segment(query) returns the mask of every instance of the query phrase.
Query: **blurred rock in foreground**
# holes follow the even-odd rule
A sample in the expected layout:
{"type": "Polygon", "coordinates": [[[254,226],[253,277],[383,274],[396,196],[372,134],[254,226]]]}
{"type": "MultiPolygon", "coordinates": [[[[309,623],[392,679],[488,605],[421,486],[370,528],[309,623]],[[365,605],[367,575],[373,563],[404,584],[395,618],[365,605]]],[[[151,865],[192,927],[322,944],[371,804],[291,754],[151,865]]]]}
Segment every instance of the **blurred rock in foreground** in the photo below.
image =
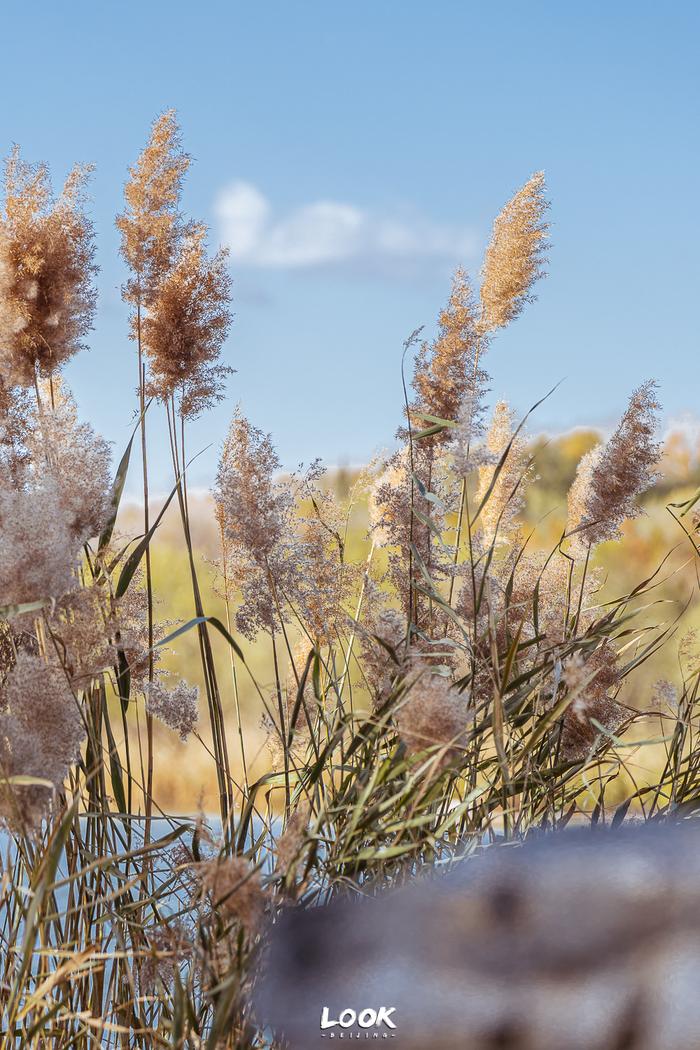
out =
{"type": "Polygon", "coordinates": [[[685,1050],[700,1047],[700,830],[686,824],[678,828],[634,827],[620,832],[566,833],[523,846],[491,847],[447,876],[429,875],[409,887],[374,899],[339,901],[325,908],[289,911],[273,931],[267,972],[258,994],[258,1017],[288,1038],[291,1050],[310,1050],[343,1039],[342,1045],[381,1041],[405,1050],[685,1050]]]}

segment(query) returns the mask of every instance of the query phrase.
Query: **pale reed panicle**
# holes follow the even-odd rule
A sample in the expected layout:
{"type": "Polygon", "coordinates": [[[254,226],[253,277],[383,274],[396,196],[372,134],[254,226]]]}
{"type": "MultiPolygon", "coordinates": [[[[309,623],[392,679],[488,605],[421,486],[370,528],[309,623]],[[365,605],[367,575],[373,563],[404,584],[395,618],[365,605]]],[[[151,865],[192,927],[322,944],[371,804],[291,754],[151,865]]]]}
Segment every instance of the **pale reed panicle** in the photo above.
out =
{"type": "Polygon", "coordinates": [[[571,540],[572,552],[580,554],[602,542],[619,538],[622,523],[641,514],[637,498],[652,486],[657,476],[655,466],[660,456],[660,446],[654,437],[657,425],[657,413],[660,407],[655,395],[656,384],[649,380],[633,392],[626,410],[613,434],[605,444],[595,447],[582,458],[568,497],[568,516],[567,531],[574,534],[571,540]]]}
{"type": "Polygon", "coordinates": [[[270,435],[264,433],[250,422],[238,407],[234,413],[223,447],[218,470],[215,497],[219,513],[225,525],[227,534],[233,543],[262,558],[269,557],[277,544],[282,541],[290,525],[293,507],[293,497],[289,489],[280,484],[276,477],[281,465],[270,435]]]}
{"type": "Polygon", "coordinates": [[[398,609],[391,605],[387,593],[368,575],[365,581],[364,600],[361,611],[361,620],[353,625],[359,633],[361,648],[360,666],[365,683],[375,707],[380,706],[387,698],[394,680],[404,665],[407,628],[405,615],[398,609]]]}
{"type": "Polygon", "coordinates": [[[568,690],[576,695],[564,714],[561,738],[562,756],[567,759],[584,758],[601,737],[607,742],[599,726],[609,734],[615,734],[630,716],[630,711],[611,696],[620,681],[617,651],[607,640],[586,658],[579,650],[565,661],[562,678],[568,690]]]}
{"type": "Polygon", "coordinates": [[[478,440],[484,436],[483,414],[484,410],[483,400],[486,389],[481,388],[467,393],[460,406],[455,420],[456,424],[449,437],[449,448],[453,458],[454,466],[457,476],[464,479],[475,470],[494,464],[493,455],[484,442],[478,440]]]}
{"type": "Polygon", "coordinates": [[[9,479],[10,484],[15,487],[21,486],[24,482],[31,459],[31,455],[27,447],[32,427],[32,412],[31,395],[26,388],[6,383],[0,375],[0,473],[9,479]]]}
{"type": "Polygon", "coordinates": [[[533,175],[505,206],[495,220],[491,240],[485,254],[480,292],[481,310],[479,329],[484,335],[506,325],[519,315],[527,302],[533,301],[533,285],[543,274],[548,228],[545,218],[548,206],[545,196],[544,172],[538,172],[533,175]]]}
{"type": "Polygon", "coordinates": [[[331,644],[337,640],[338,632],[345,621],[344,605],[350,594],[353,581],[357,575],[357,566],[344,563],[343,551],[338,542],[340,534],[337,530],[329,532],[326,522],[314,517],[303,517],[298,524],[298,550],[299,571],[296,577],[294,591],[290,596],[294,601],[297,613],[310,637],[322,645],[331,644]]]}
{"type": "Polygon", "coordinates": [[[137,161],[130,169],[124,192],[126,206],[124,212],[116,218],[116,224],[121,236],[121,253],[132,275],[123,289],[124,298],[135,306],[148,306],[159,283],[172,270],[184,227],[180,204],[183,180],[190,164],[190,157],[181,149],[181,135],[174,110],[167,110],[153,122],[148,142],[137,161]]]}
{"type": "Polygon", "coordinates": [[[486,499],[480,514],[481,541],[484,548],[488,549],[496,542],[503,543],[512,541],[519,529],[520,517],[524,503],[524,490],[529,470],[529,464],[526,441],[522,432],[516,432],[514,413],[506,401],[499,401],[494,408],[492,419],[486,438],[485,445],[492,465],[481,466],[479,473],[479,486],[476,499],[477,508],[486,499]]]}
{"type": "MultiPolygon", "coordinates": [[[[110,676],[123,669],[123,660],[128,668],[132,695],[146,691],[149,674],[149,642],[146,594],[141,573],[137,571],[131,585],[122,597],[116,598],[104,574],[71,590],[44,610],[45,626],[56,659],[76,692],[87,691],[91,683],[107,672],[110,676]]],[[[158,682],[165,673],[158,668],[164,651],[157,646],[150,654],[158,682]]],[[[165,631],[174,624],[168,622],[160,624],[161,631],[165,631]]],[[[113,555],[109,549],[106,553],[107,560],[113,555]]],[[[18,627],[25,621],[18,619],[18,627]]]]}
{"type": "MultiPolygon", "coordinates": [[[[165,650],[158,646],[151,650],[149,644],[149,615],[147,589],[144,585],[144,574],[140,569],[135,575],[128,589],[119,599],[111,601],[111,615],[113,619],[114,637],[123,653],[128,665],[132,691],[144,692],[149,681],[151,664],[156,666],[156,678],[158,674],[157,667],[165,650]]],[[[167,622],[160,624],[162,631],[173,625],[167,622]]]]}
{"type": "Polygon", "coordinates": [[[254,934],[259,926],[264,916],[268,900],[268,896],[262,886],[260,876],[245,857],[239,856],[217,857],[200,862],[193,868],[200,884],[202,893],[207,896],[211,905],[228,923],[236,922],[250,934],[254,934]]]}
{"type": "Polygon", "coordinates": [[[194,954],[194,934],[190,924],[178,919],[159,919],[159,924],[144,928],[143,934],[147,941],[151,954],[139,959],[137,972],[138,988],[143,996],[162,995],[164,990],[169,994],[175,982],[180,976],[181,968],[184,961],[192,962],[194,954]]]}
{"type": "Polygon", "coordinates": [[[0,592],[4,604],[10,605],[59,599],[77,587],[77,572],[80,546],[72,529],[72,516],[67,510],[58,487],[51,477],[39,486],[16,488],[0,477],[0,592]]]}
{"type": "Polygon", "coordinates": [[[116,665],[118,660],[116,604],[102,584],[93,582],[73,590],[58,601],[46,612],[46,626],[49,632],[56,658],[76,691],[87,689],[93,680],[116,665]]]}
{"type": "Polygon", "coordinates": [[[192,686],[183,680],[179,681],[173,688],[168,688],[163,681],[157,679],[144,685],[147,712],[157,718],[164,724],[178,733],[182,741],[186,741],[197,726],[199,717],[199,690],[197,686],[192,686]]]}
{"type": "MultiPolygon", "coordinates": [[[[22,396],[17,403],[27,411],[20,426],[15,426],[9,469],[0,476],[0,591],[6,604],[59,600],[78,587],[77,571],[83,543],[100,532],[109,509],[111,456],[109,447],[88,424],[78,422],[75,404],[57,379],[50,383],[36,382],[37,403],[31,406],[22,396]]],[[[14,387],[13,396],[21,391],[14,387]]]]}
{"type": "Polygon", "coordinates": [[[109,444],[96,433],[90,424],[79,422],[76,403],[65,385],[58,380],[50,384],[40,384],[40,397],[30,440],[28,444],[35,475],[49,476],[54,480],[73,533],[80,543],[98,535],[104,526],[109,509],[111,490],[111,452],[109,444]]]}
{"type": "Polygon", "coordinates": [[[294,498],[289,488],[281,483],[276,476],[281,466],[270,436],[255,428],[238,408],[233,416],[220,458],[214,495],[225,548],[227,590],[240,591],[240,602],[236,617],[237,628],[250,640],[261,630],[274,631],[279,624],[279,603],[275,588],[282,594],[290,588],[294,569],[288,545],[294,530],[294,498]]]}
{"type": "Polygon", "coordinates": [[[302,859],[302,848],[308,837],[309,824],[311,817],[311,807],[308,802],[301,802],[292,813],[286,822],[283,833],[278,837],[275,843],[275,870],[278,875],[293,876],[302,859]]]}
{"type": "Polygon", "coordinates": [[[410,527],[410,448],[405,446],[391,456],[382,466],[369,487],[368,506],[370,533],[378,546],[382,547],[403,544],[410,527]]]}
{"type": "Polygon", "coordinates": [[[445,548],[435,538],[444,530],[450,495],[447,483],[447,464],[443,449],[429,444],[421,443],[403,447],[391,456],[375,480],[369,495],[370,534],[375,543],[387,551],[388,568],[387,575],[406,612],[412,603],[413,580],[408,566],[413,562],[413,575],[420,571],[417,561],[438,580],[448,570],[445,548]]]}
{"type": "Polygon", "coordinates": [[[270,437],[256,428],[237,409],[222,451],[215,490],[216,511],[221,531],[225,593],[241,592],[236,619],[237,627],[250,639],[260,630],[274,631],[291,618],[297,621],[307,637],[322,645],[333,643],[346,619],[344,606],[357,576],[357,567],[345,564],[343,533],[345,526],[340,507],[331,492],[323,491],[319,483],[323,472],[315,462],[305,472],[284,480],[278,477],[280,463],[270,437]]]}
{"type": "Polygon", "coordinates": [[[409,756],[438,747],[441,764],[459,757],[466,744],[467,732],[471,717],[469,694],[459,692],[449,680],[430,671],[418,663],[410,674],[408,690],[397,706],[395,716],[399,736],[409,756]]]}
{"type": "Polygon", "coordinates": [[[206,227],[197,224],[183,236],[171,269],[161,280],[150,299],[148,312],[141,321],[142,342],[149,360],[150,372],[147,393],[166,403],[172,398],[177,398],[177,407],[183,418],[195,417],[221,399],[224,381],[233,370],[218,361],[231,324],[231,278],[227,268],[227,252],[221,249],[210,259],[206,252],[206,227]]]}
{"type": "Polygon", "coordinates": [[[42,657],[20,649],[0,691],[0,819],[14,827],[26,828],[37,824],[46,813],[56,792],[60,790],[72,764],[77,760],[85,733],[80,711],[61,668],[47,663],[42,657]],[[49,784],[16,784],[10,778],[14,776],[39,778],[49,784]]]}
{"type": "Polygon", "coordinates": [[[34,386],[39,376],[53,376],[72,356],[85,347],[84,338],[92,327],[96,303],[94,280],[96,272],[93,227],[85,212],[84,188],[91,169],[85,167],[74,167],[57,199],[53,197],[47,168],[43,165],[33,166],[23,162],[16,146],[5,164],[4,205],[0,218],[0,371],[8,385],[34,386]]]}
{"type": "Polygon", "coordinates": [[[347,557],[346,544],[350,516],[356,497],[355,489],[351,489],[345,497],[341,497],[332,485],[327,484],[325,469],[317,459],[308,468],[293,475],[298,521],[297,529],[299,569],[295,599],[300,611],[306,634],[322,645],[334,643],[347,623],[346,607],[359,585],[361,574],[361,566],[347,557]]]}
{"type": "MultiPolygon", "coordinates": [[[[479,366],[479,356],[485,349],[485,340],[479,340],[478,315],[468,278],[464,270],[458,270],[454,277],[449,301],[440,314],[438,335],[432,344],[423,343],[416,357],[413,384],[417,397],[410,409],[415,413],[427,413],[442,419],[456,420],[463,404],[467,399],[472,406],[471,417],[474,426],[478,428],[480,409],[488,376],[479,366]]],[[[447,430],[435,436],[441,442],[448,441],[451,433],[447,430]]],[[[422,421],[418,418],[417,423],[422,426],[422,421]]]]}
{"type": "Polygon", "coordinates": [[[672,716],[677,718],[679,713],[679,693],[677,685],[667,679],[659,679],[654,684],[651,699],[648,706],[649,711],[672,716]]]}

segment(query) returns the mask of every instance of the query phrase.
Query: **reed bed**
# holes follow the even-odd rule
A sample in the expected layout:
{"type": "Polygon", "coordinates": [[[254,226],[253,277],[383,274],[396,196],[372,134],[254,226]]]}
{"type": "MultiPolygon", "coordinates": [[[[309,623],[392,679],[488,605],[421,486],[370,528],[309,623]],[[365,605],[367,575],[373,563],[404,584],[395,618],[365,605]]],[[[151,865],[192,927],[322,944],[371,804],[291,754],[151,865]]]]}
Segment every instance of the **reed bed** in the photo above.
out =
{"type": "MultiPolygon", "coordinates": [[[[500,333],[533,299],[549,245],[544,175],[533,175],[497,216],[478,284],[458,270],[432,342],[415,333],[405,342],[397,452],[363,471],[344,500],[336,497],[318,463],[285,478],[272,440],[236,408],[221,452],[213,501],[220,546],[216,577],[223,616],[207,608],[190,516],[188,423],[222,398],[229,371],[220,358],[231,323],[231,285],[225,252],[208,253],[206,228],[181,214],[181,190],[190,163],[172,111],[154,121],[147,146],[130,170],[119,218],[136,394],[133,436],[117,465],[101,437],[79,419],[61,368],[84,348],[94,315],[95,245],[83,192],[89,172],[77,168],[55,197],[46,167],[28,165],[16,149],[7,162],[0,239],[0,813],[4,827],[0,890],[0,992],[4,1046],[265,1048],[275,1041],[250,1008],[270,925],[284,908],[322,906],[341,893],[374,893],[478,852],[568,826],[689,819],[700,796],[700,658],[682,608],[660,597],[670,561],[645,570],[626,594],[602,598],[599,545],[620,541],[623,524],[641,513],[638,500],[656,481],[658,405],[653,381],[636,387],[614,433],[583,456],[569,494],[566,526],[549,550],[537,546],[522,522],[524,494],[539,482],[525,428],[503,401],[488,411],[488,359],[500,333]],[[163,812],[153,785],[159,757],[157,723],[199,750],[216,775],[218,814],[179,816],[163,812]],[[183,622],[160,623],[151,555],[163,514],[178,510],[191,587],[191,615],[183,622]],[[148,447],[167,440],[172,460],[172,491],[155,514],[149,488],[148,447]],[[242,685],[255,693],[269,749],[262,776],[240,712],[242,685]],[[128,472],[141,470],[143,522],[137,534],[120,533],[119,508],[128,472]],[[638,688],[645,663],[669,645],[677,652],[680,684],[638,688]],[[196,638],[201,689],[162,662],[170,646],[185,635],[196,638]],[[347,541],[359,506],[369,508],[368,542],[358,559],[347,541]],[[245,646],[263,638],[270,659],[259,681],[245,646]],[[166,433],[152,430],[152,404],[165,407],[166,433]]],[[[697,544],[696,497],[668,505],[687,553],[683,570],[692,585],[697,544]]]]}

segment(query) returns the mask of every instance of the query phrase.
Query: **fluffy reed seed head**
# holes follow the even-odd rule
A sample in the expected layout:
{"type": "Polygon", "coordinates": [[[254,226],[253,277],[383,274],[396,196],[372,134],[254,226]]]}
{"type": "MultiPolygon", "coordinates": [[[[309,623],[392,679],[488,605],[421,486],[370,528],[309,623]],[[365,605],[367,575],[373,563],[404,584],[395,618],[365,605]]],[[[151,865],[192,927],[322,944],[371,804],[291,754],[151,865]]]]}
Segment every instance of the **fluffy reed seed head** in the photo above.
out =
{"type": "MultiPolygon", "coordinates": [[[[417,398],[412,408],[414,412],[424,412],[444,419],[455,420],[466,398],[473,406],[480,405],[488,375],[479,368],[479,352],[485,350],[485,339],[479,346],[478,317],[468,277],[462,269],[455,274],[449,300],[439,317],[439,333],[433,344],[423,343],[416,357],[413,385],[417,398]]],[[[436,435],[436,441],[445,442],[451,437],[448,430],[436,435]]],[[[472,413],[475,424],[479,414],[475,409],[472,413]]]]}
{"type": "Polygon", "coordinates": [[[480,516],[483,546],[488,549],[497,539],[504,543],[517,532],[519,517],[523,504],[523,488],[528,468],[526,443],[522,433],[515,435],[515,415],[506,401],[499,401],[495,407],[485,443],[491,465],[480,467],[480,479],[476,505],[480,504],[493,484],[480,516]],[[512,440],[511,448],[497,475],[498,463],[512,440]]]}
{"type": "Polygon", "coordinates": [[[53,381],[50,391],[47,384],[41,387],[40,401],[29,445],[36,475],[49,475],[54,481],[73,534],[80,543],[101,533],[109,511],[111,488],[111,453],[109,444],[96,433],[90,425],[79,421],[75,401],[63,383],[53,381]]]}
{"type": "Polygon", "coordinates": [[[505,206],[495,220],[491,240],[486,252],[482,270],[480,330],[484,333],[491,332],[508,324],[520,314],[525,304],[533,300],[532,287],[543,274],[548,228],[545,217],[548,206],[545,196],[545,181],[543,171],[534,174],[505,206]]]}
{"type": "Polygon", "coordinates": [[[345,549],[349,508],[332,487],[324,484],[325,469],[318,460],[312,462],[303,473],[297,472],[292,477],[296,511],[296,534],[293,545],[294,555],[298,568],[294,578],[293,599],[297,615],[304,624],[305,634],[318,645],[332,644],[347,623],[346,607],[360,574],[359,564],[346,560],[345,549]]]}
{"type": "Polygon", "coordinates": [[[151,953],[139,959],[137,971],[138,985],[142,995],[147,996],[162,995],[164,989],[170,992],[184,960],[191,960],[194,953],[194,941],[192,931],[183,920],[172,919],[155,926],[147,927],[143,930],[151,953]]]}
{"type": "Polygon", "coordinates": [[[408,446],[404,446],[390,457],[378,474],[369,491],[368,504],[370,531],[376,543],[380,547],[405,544],[410,528],[411,513],[410,506],[410,451],[408,446]]]}
{"type": "Polygon", "coordinates": [[[270,435],[255,427],[237,406],[223,447],[217,475],[215,494],[218,515],[231,542],[247,551],[256,558],[266,559],[282,540],[290,525],[293,502],[292,494],[277,482],[275,476],[281,465],[270,435]]]}
{"type": "MultiPolygon", "coordinates": [[[[148,596],[141,571],[137,572],[125,594],[112,604],[113,634],[125,656],[128,665],[132,690],[139,690],[145,692],[149,678],[149,673],[152,661],[158,664],[163,651],[157,648],[153,653],[149,649],[149,626],[148,596]]],[[[166,623],[160,627],[173,626],[166,623]]]]}
{"type": "Polygon", "coordinates": [[[399,735],[409,755],[419,753],[433,747],[442,749],[441,762],[450,762],[464,752],[470,715],[468,696],[457,691],[449,680],[420,666],[414,672],[416,677],[410,686],[406,697],[397,708],[395,718],[399,735]]]}
{"type": "Polygon", "coordinates": [[[168,689],[161,681],[155,680],[144,685],[147,712],[178,733],[182,742],[186,741],[190,734],[196,729],[199,716],[199,690],[197,686],[191,686],[182,679],[173,689],[168,689]]]}
{"type": "Polygon", "coordinates": [[[298,867],[302,858],[301,854],[302,848],[308,836],[308,830],[311,813],[311,806],[306,802],[302,802],[290,816],[286,823],[284,830],[275,843],[276,871],[282,875],[293,875],[298,867]]]}
{"type": "Polygon", "coordinates": [[[281,466],[269,435],[265,435],[236,410],[222,451],[215,492],[216,512],[222,536],[222,572],[225,594],[229,599],[238,588],[242,599],[236,615],[237,628],[247,637],[253,639],[259,630],[274,631],[292,615],[303,624],[306,636],[323,645],[330,642],[345,619],[344,605],[357,573],[354,566],[344,564],[342,535],[345,525],[333,494],[323,491],[318,482],[324,472],[315,461],[303,475],[296,474],[285,480],[274,477],[281,466]]]}
{"type": "Polygon", "coordinates": [[[93,228],[84,211],[84,187],[91,168],[74,167],[59,197],[53,197],[46,165],[33,166],[23,162],[16,146],[5,164],[5,199],[0,224],[0,373],[13,384],[32,386],[38,376],[50,376],[85,345],[84,338],[92,326],[96,302],[93,228]]]}
{"type": "Polygon", "coordinates": [[[42,658],[20,649],[0,693],[0,817],[13,826],[23,827],[36,825],[46,812],[55,791],[60,790],[70,767],[77,760],[84,735],[84,729],[78,706],[61,669],[47,664],[42,658]],[[2,779],[17,776],[39,778],[50,781],[52,787],[36,784],[3,783],[2,779]]]}
{"type": "Polygon", "coordinates": [[[581,690],[567,709],[564,716],[561,739],[561,749],[563,757],[569,760],[583,758],[589,753],[602,731],[590,720],[592,719],[610,733],[615,733],[628,717],[628,711],[609,695],[620,680],[617,652],[609,642],[605,642],[587,658],[577,652],[565,661],[562,678],[569,691],[581,690]]]}
{"type": "Polygon", "coordinates": [[[670,714],[677,718],[679,711],[679,694],[676,685],[667,679],[659,679],[654,684],[650,701],[647,711],[656,712],[663,714],[670,714]]]}
{"type": "Polygon", "coordinates": [[[582,458],[568,498],[568,532],[583,527],[572,539],[572,550],[582,553],[590,546],[619,537],[622,523],[642,513],[636,499],[653,484],[657,476],[654,467],[660,457],[660,445],[654,439],[660,405],[655,396],[656,386],[655,381],[648,381],[633,392],[627,408],[611,438],[604,444],[593,449],[582,458]]]}
{"type": "Polygon", "coordinates": [[[13,486],[18,487],[24,482],[31,457],[27,446],[31,434],[32,424],[32,410],[29,392],[25,387],[9,385],[0,375],[0,473],[8,479],[13,486]]]}
{"type": "Polygon", "coordinates": [[[407,445],[395,452],[377,479],[369,494],[370,531],[377,545],[388,548],[388,575],[405,609],[411,604],[411,582],[409,571],[410,560],[414,561],[414,576],[419,570],[417,558],[421,560],[427,571],[436,579],[446,571],[445,549],[436,540],[436,534],[443,530],[447,506],[446,471],[444,451],[425,443],[413,445],[413,453],[407,445]]]}
{"type": "Polygon", "coordinates": [[[483,402],[486,391],[484,385],[467,392],[463,399],[456,418],[457,425],[452,429],[449,439],[455,470],[460,477],[465,478],[473,471],[491,463],[492,455],[486,446],[477,442],[483,436],[485,427],[483,421],[484,407],[483,402]]]}
{"type": "Polygon", "coordinates": [[[25,398],[20,398],[19,403],[27,412],[11,450],[10,468],[0,476],[0,591],[4,605],[63,598],[78,587],[77,570],[82,544],[102,529],[108,512],[111,481],[109,447],[88,425],[78,422],[74,401],[56,379],[52,384],[37,383],[39,403],[30,410],[25,398]]]}
{"type": "Polygon", "coordinates": [[[57,485],[49,478],[39,487],[15,489],[5,478],[0,478],[0,592],[4,604],[18,604],[41,600],[58,599],[77,586],[78,545],[71,527],[72,522],[57,485]]]}
{"type": "Polygon", "coordinates": [[[319,644],[329,644],[336,640],[336,634],[344,620],[343,605],[349,594],[355,566],[344,564],[335,536],[328,532],[325,523],[314,518],[304,518],[299,524],[298,559],[299,569],[293,595],[298,613],[311,637],[319,644]]]}
{"type": "Polygon", "coordinates": [[[249,933],[254,933],[264,915],[267,897],[262,887],[259,873],[252,868],[247,860],[241,856],[217,857],[198,864],[195,870],[203,890],[209,894],[212,905],[224,918],[228,922],[236,921],[247,929],[249,933]]]}
{"type": "Polygon", "coordinates": [[[109,595],[105,587],[94,583],[73,591],[58,601],[47,613],[47,624],[57,657],[74,690],[86,689],[93,679],[117,663],[117,648],[115,642],[116,621],[109,595]]]}
{"type": "Polygon", "coordinates": [[[172,269],[184,227],[180,206],[182,184],[191,160],[181,149],[181,134],[174,110],[167,110],[153,122],[148,142],[137,161],[129,170],[129,178],[125,186],[125,211],[115,219],[121,235],[121,253],[132,275],[122,290],[125,300],[135,305],[148,305],[159,283],[172,269]]]}
{"type": "Polygon", "coordinates": [[[294,499],[292,493],[274,477],[281,465],[270,437],[252,425],[240,410],[236,409],[224,444],[217,474],[215,497],[217,517],[222,531],[225,584],[227,595],[240,588],[241,603],[236,616],[237,628],[248,638],[253,639],[259,630],[274,630],[278,622],[278,613],[271,581],[284,593],[289,589],[293,570],[288,544],[294,532],[294,499]]]}
{"type": "Polygon", "coordinates": [[[181,414],[186,418],[196,416],[222,398],[223,383],[231,368],[217,363],[231,324],[231,278],[227,268],[227,252],[221,249],[210,260],[206,253],[206,227],[198,225],[191,228],[183,238],[172,268],[161,280],[151,298],[149,310],[141,324],[142,339],[149,359],[151,377],[147,389],[150,394],[165,402],[177,395],[181,414]]]}
{"type": "Polygon", "coordinates": [[[365,594],[361,611],[362,619],[357,625],[360,635],[362,655],[360,666],[368,688],[372,696],[375,707],[380,706],[388,697],[392,682],[398,673],[405,649],[406,629],[405,617],[395,608],[389,605],[387,594],[368,576],[365,582],[365,594]],[[386,647],[390,648],[396,656],[395,661],[386,647]]]}

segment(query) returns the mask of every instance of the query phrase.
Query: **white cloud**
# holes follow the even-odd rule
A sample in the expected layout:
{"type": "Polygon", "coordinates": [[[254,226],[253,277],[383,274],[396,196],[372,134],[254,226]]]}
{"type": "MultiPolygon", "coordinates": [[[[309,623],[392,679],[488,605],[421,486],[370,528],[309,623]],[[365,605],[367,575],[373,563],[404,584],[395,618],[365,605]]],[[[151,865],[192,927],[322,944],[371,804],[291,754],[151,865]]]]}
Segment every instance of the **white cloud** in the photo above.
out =
{"type": "Polygon", "coordinates": [[[224,241],[230,248],[232,257],[237,263],[260,268],[298,269],[355,262],[392,264],[432,259],[459,261],[474,254],[475,237],[469,230],[438,225],[422,218],[383,217],[349,204],[332,201],[318,201],[295,208],[285,215],[275,216],[269,201],[255,185],[240,181],[231,184],[220,193],[216,203],[216,210],[224,241]]]}

